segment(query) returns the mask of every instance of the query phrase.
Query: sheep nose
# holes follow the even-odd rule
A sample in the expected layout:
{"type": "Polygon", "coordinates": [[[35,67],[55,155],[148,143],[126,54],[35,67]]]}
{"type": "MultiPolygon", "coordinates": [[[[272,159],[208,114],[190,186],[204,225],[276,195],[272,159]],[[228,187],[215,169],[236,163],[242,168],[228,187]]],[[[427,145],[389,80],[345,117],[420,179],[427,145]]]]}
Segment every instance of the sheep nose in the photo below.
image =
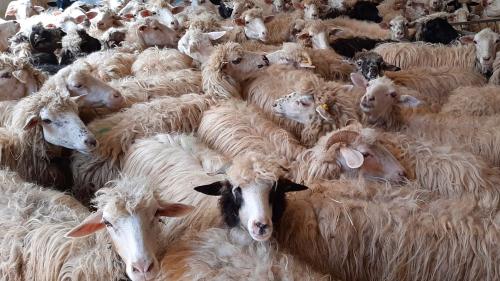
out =
{"type": "Polygon", "coordinates": [[[279,104],[275,103],[271,106],[273,107],[277,107],[278,105],[279,104]]]}
{"type": "Polygon", "coordinates": [[[269,66],[269,61],[267,57],[264,55],[263,54],[263,59],[267,66],[268,64],[269,66]]]}
{"type": "Polygon", "coordinates": [[[312,14],[313,19],[314,18],[317,18],[318,15],[316,14],[312,14]]]}
{"type": "Polygon", "coordinates": [[[84,143],[89,147],[95,147],[97,146],[97,142],[95,138],[93,137],[87,137],[89,138],[85,139],[84,143]]]}
{"type": "Polygon", "coordinates": [[[264,224],[259,222],[256,222],[255,225],[257,227],[259,231],[259,235],[264,235],[266,231],[269,227],[269,225],[268,224],[264,224]]]}
{"type": "Polygon", "coordinates": [[[153,270],[154,264],[152,261],[140,261],[138,262],[132,263],[132,268],[133,272],[138,273],[142,273],[142,274],[151,272],[153,270]]]}
{"type": "Polygon", "coordinates": [[[368,100],[370,101],[374,101],[375,99],[375,97],[371,96],[373,97],[369,97],[368,100]]]}
{"type": "Polygon", "coordinates": [[[491,58],[491,56],[487,57],[483,57],[484,62],[485,61],[489,61],[491,58]]]}
{"type": "Polygon", "coordinates": [[[406,175],[405,171],[400,171],[399,173],[398,171],[398,176],[403,177],[401,178],[406,177],[406,175]]]}

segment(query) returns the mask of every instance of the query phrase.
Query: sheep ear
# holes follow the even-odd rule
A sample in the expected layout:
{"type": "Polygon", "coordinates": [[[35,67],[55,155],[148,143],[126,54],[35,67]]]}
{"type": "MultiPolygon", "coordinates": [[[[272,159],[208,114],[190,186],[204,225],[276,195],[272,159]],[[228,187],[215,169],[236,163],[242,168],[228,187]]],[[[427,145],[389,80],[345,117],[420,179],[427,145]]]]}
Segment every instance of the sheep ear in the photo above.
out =
{"type": "Polygon", "coordinates": [[[467,36],[463,36],[459,38],[459,41],[464,44],[469,44],[473,43],[474,37],[473,35],[465,35],[467,36]]]}
{"type": "Polygon", "coordinates": [[[381,22],[383,23],[379,23],[379,26],[383,29],[389,29],[389,25],[387,23],[381,22]]]}
{"type": "Polygon", "coordinates": [[[276,184],[277,190],[283,191],[284,193],[289,192],[294,192],[299,191],[306,190],[309,188],[308,187],[291,181],[285,178],[279,178],[276,184]]]}
{"type": "Polygon", "coordinates": [[[92,19],[97,16],[98,13],[94,11],[90,11],[86,13],[85,13],[87,17],[89,20],[92,19]]]}
{"type": "Polygon", "coordinates": [[[184,9],[184,7],[180,6],[176,6],[178,7],[174,7],[171,9],[171,13],[173,14],[177,14],[183,11],[184,9]]]}
{"type": "Polygon", "coordinates": [[[86,16],[84,15],[79,15],[81,16],[77,16],[75,19],[76,23],[79,24],[83,22],[86,18],[86,16]]]}
{"type": "Polygon", "coordinates": [[[87,236],[94,233],[99,230],[103,229],[105,226],[102,222],[102,211],[96,211],[98,212],[92,214],[85,219],[84,221],[74,228],[67,233],[66,232],[65,237],[70,238],[75,238],[87,236]]]}
{"type": "Polygon", "coordinates": [[[351,73],[350,77],[352,82],[354,85],[355,86],[365,89],[367,88],[368,84],[368,82],[362,74],[356,73],[351,73]]]}
{"type": "Polygon", "coordinates": [[[356,169],[362,166],[364,161],[364,158],[362,154],[358,151],[351,148],[345,147],[340,147],[340,152],[342,156],[345,160],[348,167],[352,169],[356,169]]]}
{"type": "Polygon", "coordinates": [[[264,23],[267,23],[273,20],[274,19],[274,15],[270,15],[272,16],[268,16],[264,18],[264,23]]]}
{"type": "Polygon", "coordinates": [[[214,41],[219,39],[225,35],[226,33],[226,31],[221,31],[217,32],[208,32],[204,34],[208,36],[210,40],[214,41]]]}
{"type": "Polygon", "coordinates": [[[303,4],[301,3],[293,3],[293,7],[296,9],[301,9],[303,10],[305,8],[303,4]]]}
{"type": "Polygon", "coordinates": [[[386,71],[399,71],[402,69],[394,65],[390,64],[388,64],[384,62],[382,65],[383,70],[386,71]]]}
{"type": "Polygon", "coordinates": [[[334,119],[332,115],[328,112],[326,108],[326,104],[324,104],[316,107],[316,111],[320,116],[322,118],[327,121],[331,122],[335,120],[334,119]]]}
{"type": "Polygon", "coordinates": [[[191,212],[194,208],[193,206],[184,204],[176,203],[165,203],[161,202],[159,207],[155,214],[155,216],[162,217],[182,217],[186,215],[191,212]]]}
{"type": "Polygon", "coordinates": [[[310,37],[308,33],[302,33],[298,35],[297,38],[300,39],[305,40],[303,39],[308,39],[310,37]]]}
{"type": "Polygon", "coordinates": [[[240,18],[236,18],[235,20],[234,18],[234,23],[239,26],[245,26],[245,24],[244,20],[240,18]]]}
{"type": "Polygon", "coordinates": [[[23,127],[23,130],[28,130],[35,127],[38,123],[39,123],[40,119],[38,116],[32,115],[32,116],[28,118],[28,119],[23,127]]]}
{"type": "Polygon", "coordinates": [[[15,70],[17,71],[13,71],[12,74],[17,80],[24,84],[28,83],[27,82],[27,78],[28,74],[25,71],[21,70],[15,70]]]}
{"type": "Polygon", "coordinates": [[[265,3],[270,5],[274,3],[273,2],[272,0],[264,0],[265,3]]]}
{"type": "Polygon", "coordinates": [[[418,99],[410,95],[401,95],[398,101],[400,105],[406,106],[412,108],[418,107],[422,102],[418,99]]]}
{"type": "Polygon", "coordinates": [[[45,11],[45,8],[44,8],[40,6],[35,6],[37,5],[33,6],[34,10],[39,13],[43,13],[41,12],[45,11]]]}
{"type": "Polygon", "coordinates": [[[193,189],[204,194],[213,196],[217,196],[221,195],[225,187],[228,183],[227,181],[219,181],[210,184],[196,187],[193,189]]]}
{"type": "Polygon", "coordinates": [[[79,106],[83,106],[85,101],[85,98],[86,94],[83,95],[71,97],[69,98],[79,106]]]}

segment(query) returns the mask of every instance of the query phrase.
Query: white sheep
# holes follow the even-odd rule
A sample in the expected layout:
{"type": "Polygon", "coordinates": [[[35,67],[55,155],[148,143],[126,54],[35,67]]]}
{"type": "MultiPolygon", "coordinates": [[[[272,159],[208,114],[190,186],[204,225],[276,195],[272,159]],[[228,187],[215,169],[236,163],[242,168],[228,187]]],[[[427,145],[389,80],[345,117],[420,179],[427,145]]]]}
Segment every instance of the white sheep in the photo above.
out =
{"type": "Polygon", "coordinates": [[[17,100],[38,91],[40,89],[47,78],[45,74],[40,71],[35,69],[26,59],[18,58],[8,54],[0,54],[0,87],[2,94],[0,97],[0,101],[11,100],[17,100]]]}

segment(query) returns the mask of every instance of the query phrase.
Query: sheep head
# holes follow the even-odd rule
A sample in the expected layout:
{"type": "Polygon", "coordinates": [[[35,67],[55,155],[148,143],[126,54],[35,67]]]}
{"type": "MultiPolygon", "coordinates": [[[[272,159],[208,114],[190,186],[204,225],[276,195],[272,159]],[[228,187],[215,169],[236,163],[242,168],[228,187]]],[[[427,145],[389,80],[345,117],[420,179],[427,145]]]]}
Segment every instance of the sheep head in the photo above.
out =
{"type": "Polygon", "coordinates": [[[145,179],[129,178],[125,177],[117,181],[111,182],[110,187],[100,189],[97,193],[94,202],[98,211],[89,216],[82,222],[67,233],[65,237],[74,238],[88,236],[102,229],[106,229],[117,252],[126,264],[126,273],[132,281],[152,280],[157,274],[159,270],[159,264],[156,256],[158,247],[161,217],[182,217],[189,213],[194,207],[177,203],[170,203],[162,201],[145,179]]]}
{"type": "Polygon", "coordinates": [[[401,69],[396,66],[388,64],[384,61],[381,55],[372,51],[363,51],[355,54],[353,61],[357,69],[357,72],[362,74],[366,79],[371,80],[384,75],[384,71],[398,71],[401,69]]]}
{"type": "Polygon", "coordinates": [[[469,35],[461,37],[460,40],[462,43],[469,44],[473,43],[475,47],[476,51],[476,61],[482,73],[486,75],[491,75],[493,68],[493,64],[496,59],[496,54],[500,47],[500,35],[488,28],[482,30],[478,33],[473,36],[469,35]]]}
{"type": "Polygon", "coordinates": [[[245,35],[250,39],[259,40],[263,42],[267,41],[268,32],[265,23],[271,21],[275,16],[271,16],[263,17],[261,9],[253,8],[242,13],[241,17],[234,19],[235,24],[244,28],[245,35]]]}
{"type": "Polygon", "coordinates": [[[285,193],[304,190],[308,187],[289,181],[283,177],[285,171],[278,161],[269,156],[266,156],[254,153],[250,153],[235,158],[233,164],[227,172],[228,180],[197,187],[194,189],[207,195],[220,196],[220,204],[222,215],[226,224],[231,227],[241,225],[246,229],[254,240],[261,241],[267,240],[271,237],[273,229],[273,224],[278,222],[284,212],[285,204],[285,193]]]}

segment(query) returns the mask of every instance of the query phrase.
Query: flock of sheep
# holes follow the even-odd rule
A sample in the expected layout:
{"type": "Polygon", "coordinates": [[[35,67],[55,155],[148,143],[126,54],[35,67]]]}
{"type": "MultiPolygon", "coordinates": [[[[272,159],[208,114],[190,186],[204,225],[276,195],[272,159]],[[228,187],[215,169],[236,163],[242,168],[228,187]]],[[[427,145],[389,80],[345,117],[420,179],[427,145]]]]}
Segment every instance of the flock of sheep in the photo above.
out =
{"type": "Polygon", "coordinates": [[[457,30],[453,22],[500,17],[500,0],[444,0],[272,0],[195,0],[171,4],[163,0],[105,0],[96,7],[82,2],[58,1],[56,9],[43,0],[16,0],[9,3],[4,19],[0,19],[0,275],[2,281],[55,280],[191,280],[500,281],[500,55],[499,24],[486,21],[457,30]]]}

